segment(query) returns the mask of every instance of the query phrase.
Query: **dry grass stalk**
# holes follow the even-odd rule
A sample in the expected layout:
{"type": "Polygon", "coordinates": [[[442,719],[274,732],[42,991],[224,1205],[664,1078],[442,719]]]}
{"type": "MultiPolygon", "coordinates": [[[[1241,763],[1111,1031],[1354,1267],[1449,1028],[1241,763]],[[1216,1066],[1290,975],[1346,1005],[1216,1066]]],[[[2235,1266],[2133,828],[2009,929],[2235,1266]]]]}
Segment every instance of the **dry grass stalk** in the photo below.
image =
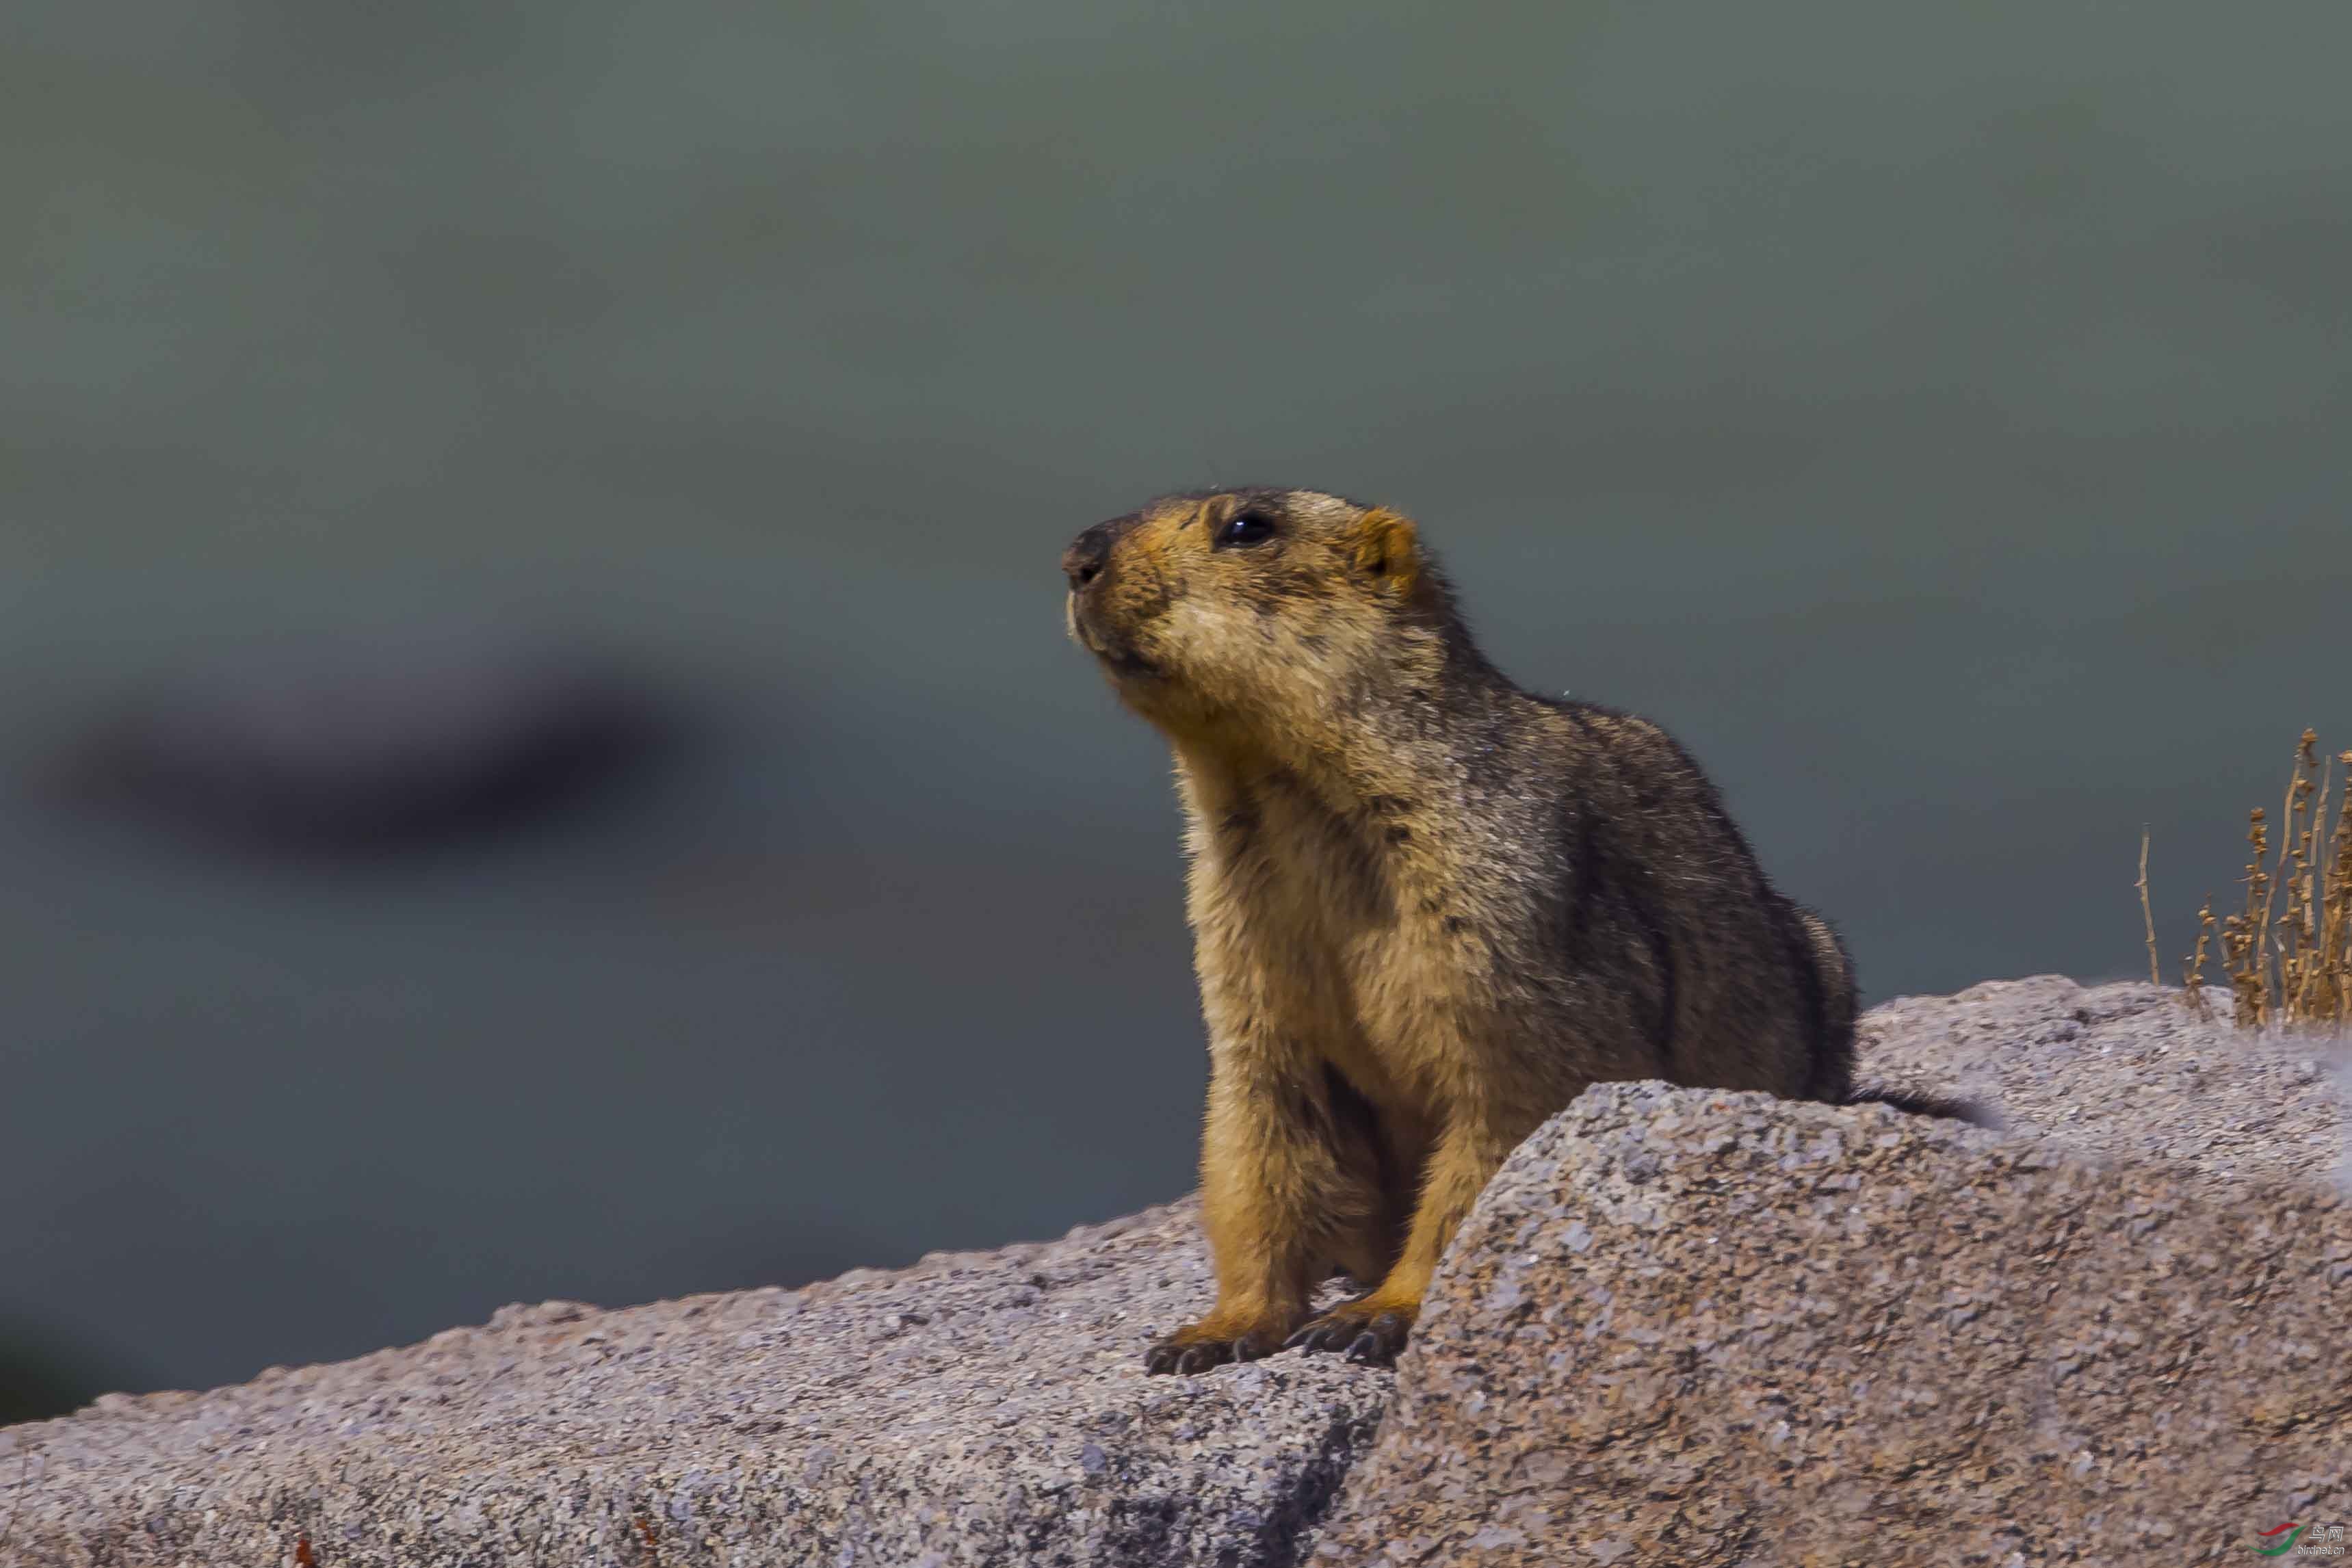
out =
{"type": "MultiPolygon", "coordinates": [[[[2306,729],[2299,739],[2282,806],[2277,860],[2271,860],[2271,820],[2262,807],[2250,812],[2243,906],[2220,922],[2218,946],[2220,962],[2231,988],[2234,1019],[2241,1027],[2352,1026],[2352,751],[2322,760],[2315,732],[2306,729]]],[[[2204,965],[2216,933],[2210,897],[2200,910],[2197,950],[2185,960],[2183,986],[2189,1007],[2204,1013],[2204,965]]],[[[2144,832],[2139,888],[2147,916],[2147,837],[2144,832]]]]}
{"type": "Polygon", "coordinates": [[[2200,906],[2199,932],[2194,952],[2184,958],[2183,988],[2185,999],[2191,1013],[2200,1018],[2210,1017],[2211,1006],[2204,995],[2204,967],[2209,955],[2209,946],[2216,930],[2210,893],[2200,906]]]}
{"type": "Polygon", "coordinates": [[[2256,806],[2250,813],[2249,843],[2252,851],[2242,881],[2247,889],[2242,912],[2224,917],[2221,949],[2225,971],[2235,996],[2235,1020],[2241,1027],[2259,1027],[2267,1018],[2266,967],[2260,951],[2264,929],[2261,910],[2270,879],[2265,868],[2268,851],[2268,829],[2264,809],[2256,806]]]}
{"type": "Polygon", "coordinates": [[[2307,781],[2304,766],[2311,747],[2312,734],[2307,729],[2297,751],[2279,816],[2281,830],[2276,876],[2264,909],[2265,921],[2269,921],[2273,900],[2283,890],[2285,897],[2285,909],[2269,927],[2279,973],[2275,1005],[2284,1010],[2293,994],[2296,954],[2295,914],[2301,890],[2300,868],[2307,857],[2297,852],[2308,847],[2298,843],[2298,830],[2308,818],[2307,781]]]}
{"type": "Polygon", "coordinates": [[[2314,860],[2314,794],[2324,812],[2327,784],[2326,769],[2315,754],[2316,733],[2307,728],[2302,737],[2283,816],[2286,826],[2281,850],[2281,872],[2286,903],[2276,925],[2281,1009],[2291,1015],[2307,1011],[2311,995],[2323,970],[2315,912],[2320,872],[2314,860]]]}
{"type": "Polygon", "coordinates": [[[2149,830],[2144,824],[2137,887],[2142,907],[2152,985],[2162,985],[2158,952],[2148,891],[2147,867],[2149,846],[2149,830]]]}
{"type": "MultiPolygon", "coordinates": [[[[2322,861],[2318,896],[2320,931],[2317,973],[2313,992],[2314,1012],[2333,1018],[2340,1026],[2352,1020],[2352,750],[2336,756],[2341,797],[2327,854],[2322,861]]],[[[2326,793],[2323,788],[2318,818],[2326,817],[2326,793]]]]}

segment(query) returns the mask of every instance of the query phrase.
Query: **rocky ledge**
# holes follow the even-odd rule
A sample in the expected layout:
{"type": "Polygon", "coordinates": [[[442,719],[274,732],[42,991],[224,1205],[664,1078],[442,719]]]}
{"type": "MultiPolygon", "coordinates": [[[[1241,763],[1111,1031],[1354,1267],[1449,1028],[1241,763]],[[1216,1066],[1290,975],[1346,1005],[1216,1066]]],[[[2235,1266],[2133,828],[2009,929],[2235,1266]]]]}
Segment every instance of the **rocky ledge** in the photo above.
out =
{"type": "Polygon", "coordinates": [[[1145,1377],[1139,1348],[1210,1300],[1208,1259],[1189,1203],[990,1254],[935,1255],[910,1270],[607,1311],[565,1302],[512,1309],[415,1346],[202,1394],[114,1395],[69,1418],[0,1431],[0,1561],[14,1564],[1534,1564],[2190,1562],[2236,1555],[2282,1520],[2352,1526],[2352,1206],[2346,1099],[2324,1041],[2242,1035],[2186,1015],[2174,993],[2040,978],[1887,1004],[1865,1020],[1865,1073],[1890,1089],[1972,1096],[2002,1128],[1643,1083],[1596,1088],[1528,1140],[1489,1189],[1447,1258],[1417,1338],[1393,1373],[1295,1352],[1188,1379],[1145,1377]]]}

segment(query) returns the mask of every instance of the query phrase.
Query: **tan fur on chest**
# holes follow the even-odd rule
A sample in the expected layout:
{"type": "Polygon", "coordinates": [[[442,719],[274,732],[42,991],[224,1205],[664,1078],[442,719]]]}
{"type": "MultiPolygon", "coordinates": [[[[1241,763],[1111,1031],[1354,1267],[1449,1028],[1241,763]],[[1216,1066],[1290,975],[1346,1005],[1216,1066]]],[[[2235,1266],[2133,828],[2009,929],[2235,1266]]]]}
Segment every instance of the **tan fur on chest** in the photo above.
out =
{"type": "MultiPolygon", "coordinates": [[[[1458,883],[1430,836],[1351,801],[1335,802],[1297,775],[1276,768],[1237,779],[1223,768],[1189,761],[1180,765],[1190,825],[1189,907],[1205,996],[1244,996],[1280,1022],[1274,1047],[1328,1062],[1381,1110],[1423,1122],[1434,1117],[1455,1041],[1487,1020],[1491,960],[1459,906],[1458,883]]],[[[1212,1020],[1212,1041],[1244,1042],[1226,1048],[1267,1049],[1263,1030],[1220,1030],[1212,1020]]]]}

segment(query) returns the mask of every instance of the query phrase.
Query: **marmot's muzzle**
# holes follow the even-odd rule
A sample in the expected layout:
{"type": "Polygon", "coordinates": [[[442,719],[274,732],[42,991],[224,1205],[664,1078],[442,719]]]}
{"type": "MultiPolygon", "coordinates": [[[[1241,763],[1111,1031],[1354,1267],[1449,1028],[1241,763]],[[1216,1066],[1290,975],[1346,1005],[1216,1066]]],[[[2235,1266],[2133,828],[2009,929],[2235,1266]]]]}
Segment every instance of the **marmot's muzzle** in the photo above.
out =
{"type": "Polygon", "coordinates": [[[1120,537],[1133,527],[1135,519],[1126,518],[1098,523],[1082,531],[1062,555],[1062,567],[1074,593],[1084,589],[1099,578],[1109,564],[1112,551],[1120,537]]]}

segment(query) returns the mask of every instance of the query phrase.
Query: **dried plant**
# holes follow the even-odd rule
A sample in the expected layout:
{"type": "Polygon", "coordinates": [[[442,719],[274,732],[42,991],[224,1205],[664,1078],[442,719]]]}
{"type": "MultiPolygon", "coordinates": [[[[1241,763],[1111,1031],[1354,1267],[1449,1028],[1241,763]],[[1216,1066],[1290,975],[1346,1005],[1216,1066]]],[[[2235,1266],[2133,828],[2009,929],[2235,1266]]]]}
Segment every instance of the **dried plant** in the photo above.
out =
{"type": "MultiPolygon", "coordinates": [[[[2243,899],[2239,911],[2223,917],[2217,931],[2210,896],[2200,908],[2196,950],[2184,958],[2183,992],[2188,1006],[2201,1016],[2210,1012],[2204,994],[2206,962],[2216,952],[2231,993],[2234,1020],[2241,1027],[2276,1026],[2344,1028],[2352,1023],[2352,750],[2322,759],[2315,731],[2305,729],[2295,750],[2280,816],[2276,860],[2272,861],[2272,820],[2260,806],[2250,811],[2243,899]]],[[[2147,888],[2147,837],[2144,830],[2137,886],[2153,962],[2154,938],[2147,888]]]]}
{"type": "MultiPolygon", "coordinates": [[[[2341,794],[2327,852],[2321,862],[2320,883],[2315,901],[2319,910],[2320,937],[2316,969],[2312,993],[2314,1016],[2331,1016],[2340,1027],[2352,1020],[2352,750],[2337,754],[2337,786],[2341,794]]],[[[2323,785],[2315,821],[2326,816],[2326,791],[2323,785]]]]}
{"type": "Polygon", "coordinates": [[[2210,1005],[2204,995],[2204,968],[2209,953],[2210,943],[2216,931],[2210,893],[2200,906],[2199,932],[2194,952],[2184,959],[2183,987],[2184,996],[2190,1012],[2200,1018],[2210,1016],[2210,1005]]]}
{"type": "Polygon", "coordinates": [[[2268,852],[2268,829],[2263,808],[2251,810],[2248,840],[2252,852],[2243,881],[2246,890],[2242,911],[2225,917],[2222,928],[2222,957],[2225,973],[2231,984],[2236,1005],[2235,1021],[2242,1026],[2259,1026],[2264,1020],[2266,998],[2262,982],[2264,970],[2259,952],[2263,931],[2261,910],[2270,879],[2264,868],[2268,852]]]}

